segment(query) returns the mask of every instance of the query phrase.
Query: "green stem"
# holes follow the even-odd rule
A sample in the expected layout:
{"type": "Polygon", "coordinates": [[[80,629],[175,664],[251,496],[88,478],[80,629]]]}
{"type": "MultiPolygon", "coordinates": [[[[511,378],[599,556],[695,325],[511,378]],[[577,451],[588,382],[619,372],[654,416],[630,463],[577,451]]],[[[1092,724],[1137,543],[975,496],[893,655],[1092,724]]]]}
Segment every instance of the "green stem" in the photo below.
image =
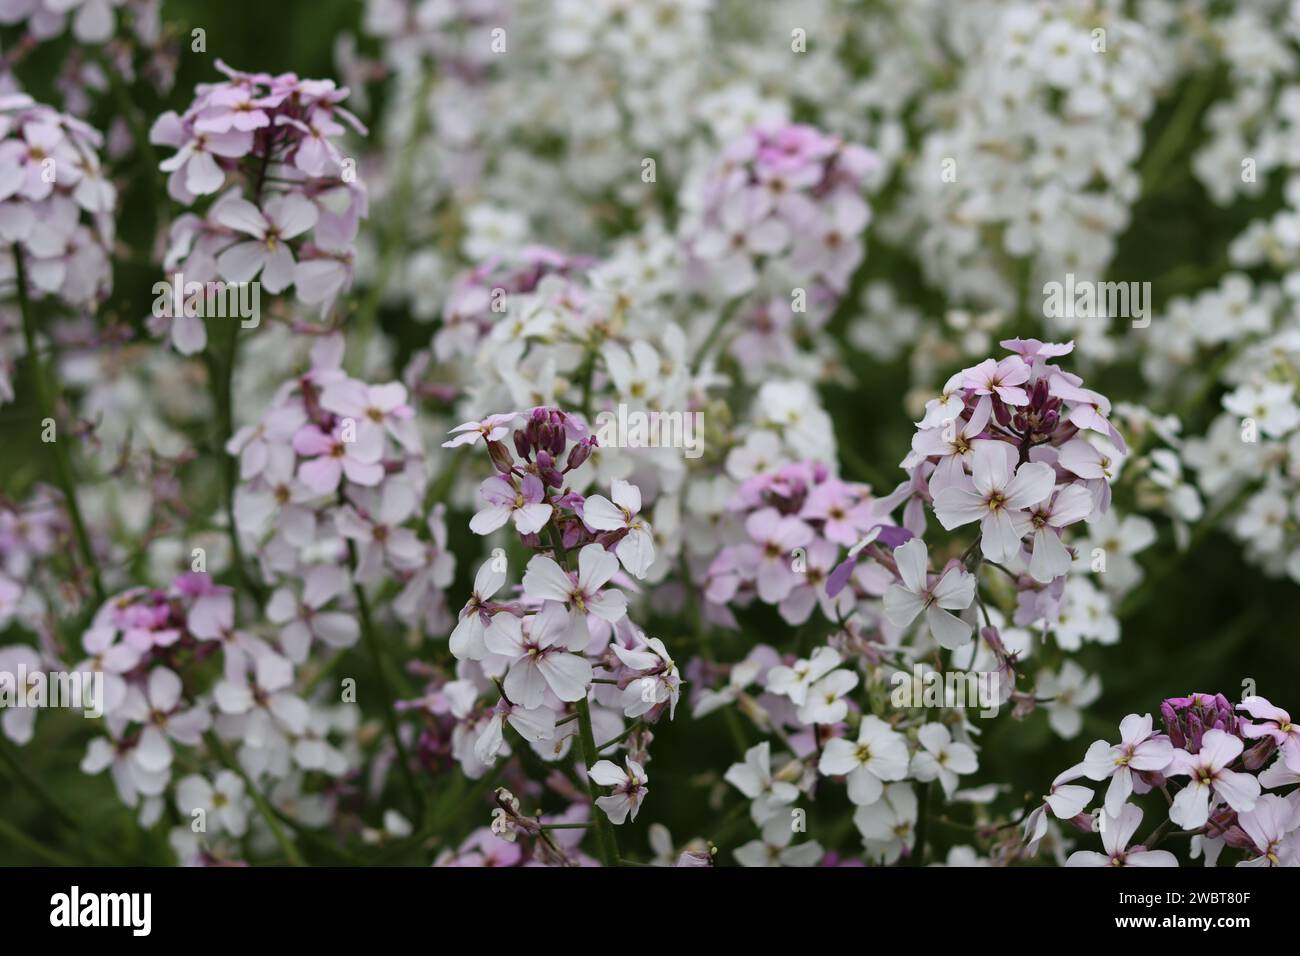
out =
{"type": "MultiPolygon", "coordinates": [[[[354,590],[363,637],[381,693],[386,726],[395,749],[397,765],[413,800],[416,819],[423,819],[424,799],[411,769],[406,748],[401,739],[395,711],[393,694],[384,674],[382,650],[371,617],[368,600],[361,585],[354,582],[354,590]]],[[[354,575],[357,565],[355,546],[349,539],[348,548],[350,565],[354,575]]]]}
{"type": "Polygon", "coordinates": [[[76,862],[59,852],[47,847],[30,837],[17,827],[0,817],[0,836],[6,837],[13,843],[54,866],[66,867],[77,866],[76,862]]]}
{"type": "Polygon", "coordinates": [[[918,795],[918,814],[915,832],[916,837],[910,862],[911,866],[924,866],[924,862],[928,833],[928,821],[931,785],[930,783],[919,784],[917,785],[918,795]]]}
{"type": "Polygon", "coordinates": [[[589,772],[598,760],[588,703],[584,696],[577,704],[579,728],[579,742],[587,772],[582,778],[592,804],[592,812],[596,830],[598,850],[603,863],[607,868],[619,865],[617,842],[609,819],[596,804],[596,794],[589,772]]]}
{"type": "Polygon", "coordinates": [[[305,865],[296,847],[285,832],[273,809],[241,765],[231,756],[215,733],[209,731],[205,736],[206,741],[221,763],[241,778],[259,813],[265,821],[275,840],[291,865],[297,867],[305,865]]]}
{"type": "Polygon", "coordinates": [[[691,369],[693,374],[698,374],[715,342],[720,336],[723,329],[734,315],[744,300],[743,297],[732,300],[722,308],[699,348],[691,369]]]}
{"type": "Polygon", "coordinates": [[[1172,117],[1141,165],[1141,176],[1144,192],[1150,192],[1154,184],[1161,179],[1170,163],[1176,158],[1194,129],[1203,107],[1213,90],[1216,79],[1214,73],[1206,72],[1192,79],[1184,92],[1172,117]]]}
{"type": "MultiPolygon", "coordinates": [[[[36,344],[35,321],[29,301],[25,262],[20,244],[15,243],[12,248],[16,272],[16,285],[28,358],[32,364],[33,378],[43,419],[54,420],[55,388],[46,377],[46,368],[40,360],[36,344]]],[[[50,443],[55,463],[57,479],[62,490],[79,550],[90,577],[97,603],[102,605],[105,596],[97,565],[75,491],[72,468],[64,445],[60,442],[56,431],[55,440],[50,443]]]]}
{"type": "Polygon", "coordinates": [[[219,367],[215,356],[209,355],[209,375],[213,398],[217,410],[218,436],[216,453],[224,458],[221,467],[224,483],[224,506],[227,522],[227,531],[231,546],[231,559],[241,584],[254,596],[260,607],[265,601],[265,590],[248,572],[240,543],[235,517],[234,502],[238,471],[238,457],[226,452],[226,446],[233,433],[233,375],[237,360],[239,323],[228,320],[221,320],[229,329],[225,352],[225,363],[219,367]]]}
{"type": "Polygon", "coordinates": [[[596,753],[602,752],[610,746],[620,742],[643,726],[643,721],[637,720],[626,729],[611,739],[596,747],[596,753]]]}

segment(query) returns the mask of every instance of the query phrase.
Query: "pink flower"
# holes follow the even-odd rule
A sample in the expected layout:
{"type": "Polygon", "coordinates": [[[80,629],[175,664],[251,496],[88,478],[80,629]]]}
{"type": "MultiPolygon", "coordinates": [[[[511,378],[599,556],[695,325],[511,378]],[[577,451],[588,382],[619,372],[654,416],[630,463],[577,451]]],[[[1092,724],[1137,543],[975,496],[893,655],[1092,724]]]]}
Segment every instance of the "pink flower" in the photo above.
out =
{"type": "Polygon", "coordinates": [[[1176,749],[1174,760],[1165,774],[1170,777],[1187,775],[1191,778],[1189,784],[1177,794],[1170,809],[1170,818],[1183,829],[1194,830],[1204,826],[1208,819],[1212,798],[1217,797],[1239,812],[1251,810],[1261,792],[1258,780],[1249,774],[1226,769],[1243,752],[1242,740],[1219,729],[1205,731],[1199,752],[1195,755],[1176,749]]]}
{"type": "Polygon", "coordinates": [[[1040,462],[1025,463],[1013,472],[1014,449],[1001,443],[979,444],[974,451],[971,478],[964,477],[935,496],[934,505],[937,517],[946,529],[950,530],[977,520],[981,522],[981,548],[985,557],[993,561],[1007,561],[1019,553],[1021,539],[1033,525],[1025,510],[1050,496],[1055,483],[1055,472],[1051,466],[1040,462]]]}
{"type": "Polygon", "coordinates": [[[266,110],[278,106],[284,99],[283,95],[277,94],[261,97],[255,96],[251,87],[239,85],[223,85],[210,92],[201,116],[194,121],[194,128],[201,133],[222,134],[232,131],[249,132],[270,126],[271,120],[266,110]]]}
{"type": "Polygon", "coordinates": [[[791,552],[796,548],[805,547],[814,539],[814,532],[806,523],[792,516],[783,516],[774,508],[768,507],[752,513],[746,521],[746,530],[755,543],[745,546],[746,559],[754,566],[758,594],[764,602],[776,604],[785,599],[799,582],[799,577],[791,568],[791,552]]]}
{"type": "Polygon", "coordinates": [[[472,516],[470,528],[475,534],[486,535],[503,526],[507,520],[513,520],[517,530],[521,535],[537,534],[550,520],[553,510],[550,504],[544,503],[545,491],[543,484],[537,476],[530,474],[519,479],[497,474],[481,482],[479,494],[489,505],[472,516]]]}
{"type": "Polygon", "coordinates": [[[999,361],[989,358],[972,368],[964,370],[962,383],[979,395],[996,395],[1007,405],[1021,406],[1029,404],[1029,397],[1025,389],[1019,388],[1030,378],[1030,368],[1019,356],[1013,355],[999,361]]]}
{"type": "Polygon", "coordinates": [[[354,440],[345,442],[343,426],[340,422],[329,435],[315,425],[308,425],[296,433],[293,440],[293,448],[299,455],[309,459],[300,464],[297,477],[311,491],[323,495],[334,494],[344,476],[358,485],[377,486],[384,477],[383,454],[383,434],[376,430],[358,429],[354,440]]]}
{"type": "Polygon", "coordinates": [[[1070,855],[1065,865],[1071,867],[1113,866],[1118,867],[1178,867],[1177,858],[1171,853],[1161,850],[1147,850],[1140,845],[1127,850],[1128,842],[1132,839],[1143,817],[1142,811],[1137,806],[1123,805],[1121,814],[1114,816],[1107,811],[1106,818],[1101,827],[1100,834],[1105,853],[1089,851],[1078,851],[1070,855]]]}
{"type": "Polygon", "coordinates": [[[811,490],[799,514],[800,518],[806,521],[820,520],[824,522],[821,530],[824,537],[830,541],[846,546],[851,546],[861,538],[864,532],[879,522],[873,502],[867,494],[865,486],[852,484],[833,479],[828,479],[811,490]]]}

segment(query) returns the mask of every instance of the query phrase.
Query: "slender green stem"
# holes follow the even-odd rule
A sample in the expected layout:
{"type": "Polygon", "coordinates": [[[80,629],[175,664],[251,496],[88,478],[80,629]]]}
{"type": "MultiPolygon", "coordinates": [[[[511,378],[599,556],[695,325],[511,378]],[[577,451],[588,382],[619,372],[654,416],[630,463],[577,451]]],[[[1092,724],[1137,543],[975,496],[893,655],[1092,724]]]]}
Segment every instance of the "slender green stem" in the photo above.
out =
{"type": "Polygon", "coordinates": [[[931,783],[918,783],[918,813],[915,831],[915,843],[909,863],[913,866],[924,866],[925,856],[927,847],[929,807],[931,787],[931,783]]]}
{"type": "Polygon", "coordinates": [[[692,373],[697,374],[703,366],[716,341],[720,338],[721,332],[734,315],[744,300],[742,297],[730,301],[720,310],[713,324],[708,331],[704,340],[699,347],[695,360],[692,364],[692,373]]]}
{"type": "Polygon", "coordinates": [[[595,803],[596,798],[595,789],[589,775],[591,769],[597,761],[598,752],[595,744],[588,702],[584,696],[577,704],[579,727],[579,741],[586,769],[582,779],[592,803],[592,812],[596,830],[598,851],[604,865],[608,867],[617,866],[619,861],[617,842],[609,819],[595,803]]]}
{"type": "Polygon", "coordinates": [[[4,819],[0,817],[0,835],[50,864],[55,866],[66,867],[78,866],[77,862],[53,849],[45,846],[29,836],[21,830],[4,819]]]}
{"type": "Polygon", "coordinates": [[[292,866],[304,866],[305,864],[295,845],[285,832],[274,810],[242,766],[232,757],[216,734],[210,731],[205,736],[206,741],[221,763],[241,778],[258,811],[271,831],[273,837],[292,866]]]}
{"type": "Polygon", "coordinates": [[[223,458],[221,468],[224,486],[224,509],[226,514],[228,535],[231,546],[231,559],[241,584],[251,593],[261,606],[265,600],[265,590],[248,572],[240,543],[235,517],[234,502],[237,479],[237,457],[226,452],[226,446],[233,433],[233,376],[237,361],[239,323],[231,320],[218,320],[214,323],[228,328],[224,362],[219,364],[215,356],[209,353],[209,374],[212,393],[217,412],[218,434],[216,453],[223,458]]]}
{"type": "Polygon", "coordinates": [[[1172,117],[1154,145],[1147,154],[1140,171],[1144,192],[1150,192],[1155,184],[1162,178],[1168,166],[1179,154],[1192,134],[1205,103],[1213,92],[1216,78],[1213,72],[1205,72],[1192,79],[1185,89],[1172,117]]]}
{"type": "Polygon", "coordinates": [[[638,720],[614,737],[596,747],[596,752],[600,753],[612,745],[620,742],[643,726],[644,721],[638,720]]]}
{"type": "MultiPolygon", "coordinates": [[[[424,799],[411,768],[406,748],[401,738],[396,716],[393,694],[384,673],[382,650],[374,628],[367,598],[361,585],[354,582],[354,590],[363,637],[381,693],[386,726],[395,749],[396,761],[413,802],[417,820],[423,818],[424,799]]],[[[354,574],[357,566],[355,547],[350,539],[348,543],[349,561],[354,574]]]]}
{"type": "MultiPolygon", "coordinates": [[[[23,327],[25,344],[32,367],[33,378],[43,419],[55,420],[55,386],[46,376],[46,369],[40,359],[36,344],[35,322],[28,294],[26,267],[21,246],[15,242],[12,248],[16,272],[16,286],[23,327]]],[[[51,447],[58,481],[63,494],[79,550],[89,575],[97,603],[102,604],[105,596],[97,565],[77,498],[72,469],[65,445],[60,441],[56,431],[51,447]]]]}

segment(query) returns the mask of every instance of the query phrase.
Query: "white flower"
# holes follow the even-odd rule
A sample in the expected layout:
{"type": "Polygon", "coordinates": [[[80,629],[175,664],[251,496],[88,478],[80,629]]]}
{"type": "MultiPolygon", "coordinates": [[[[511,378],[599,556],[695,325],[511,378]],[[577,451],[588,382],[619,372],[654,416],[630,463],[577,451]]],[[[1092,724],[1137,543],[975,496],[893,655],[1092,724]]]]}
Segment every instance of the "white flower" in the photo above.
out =
{"type": "Polygon", "coordinates": [[[918,803],[913,785],[894,782],[883,790],[883,798],[858,807],[853,816],[853,821],[863,839],[864,846],[870,855],[887,863],[894,863],[905,849],[910,849],[914,841],[914,828],[918,818],[918,803]]]}
{"type": "Polygon", "coordinates": [[[627,597],[618,589],[604,592],[600,589],[618,572],[619,560],[598,544],[589,544],[579,551],[577,576],[564,571],[552,558],[536,554],[529,562],[522,581],[525,594],[531,599],[558,602],[568,608],[573,642],[588,640],[587,619],[590,615],[612,624],[626,616],[627,597]]]}
{"type": "Polygon", "coordinates": [[[1300,425],[1300,410],[1294,401],[1294,389],[1291,384],[1276,382],[1265,382],[1261,384],[1247,384],[1224,396],[1222,404],[1226,410],[1240,417],[1253,419],[1261,432],[1271,438],[1279,438],[1287,434],[1300,425]]]}
{"type": "Polygon", "coordinates": [[[953,741],[948,727],[941,723],[933,722],[925,725],[918,731],[918,739],[922,747],[912,758],[911,773],[914,778],[925,783],[938,778],[946,796],[951,797],[957,786],[959,775],[975,773],[978,768],[978,761],[974,750],[966,744],[953,741]]]}
{"type": "Polygon", "coordinates": [[[781,812],[780,808],[793,802],[799,796],[799,790],[794,784],[772,777],[770,762],[770,743],[765,741],[746,750],[744,763],[732,764],[724,775],[724,779],[752,801],[751,814],[756,823],[762,824],[781,812]]]}
{"type": "Polygon", "coordinates": [[[194,811],[202,810],[207,833],[225,832],[234,837],[241,837],[247,828],[247,810],[244,784],[242,779],[232,771],[223,769],[217,773],[212,783],[197,773],[178,780],[175,799],[178,810],[187,818],[196,819],[194,811]]]}
{"type": "Polygon", "coordinates": [[[860,806],[874,804],[880,797],[884,781],[901,781],[908,773],[908,750],[904,738],[878,717],[869,715],[862,719],[856,743],[844,738],[835,738],[825,743],[818,768],[823,775],[832,776],[847,775],[848,794],[851,801],[860,806]]]}
{"type": "Polygon", "coordinates": [[[792,667],[781,665],[771,668],[767,675],[767,691],[787,696],[797,705],[801,707],[805,704],[811,685],[835,668],[841,661],[840,655],[832,648],[824,646],[817,649],[809,659],[799,659],[792,667]]]}
{"type": "Polygon", "coordinates": [[[1073,660],[1066,660],[1061,667],[1059,674],[1045,669],[1040,673],[1036,691],[1040,698],[1051,698],[1043,705],[1047,711],[1049,724],[1055,732],[1065,739],[1070,739],[1078,734],[1082,726],[1081,711],[1100,696],[1101,686],[1099,678],[1095,675],[1087,675],[1073,660]]]}
{"type": "Polygon", "coordinates": [[[817,866],[825,853],[818,841],[808,841],[791,847],[794,831],[791,820],[779,815],[769,820],[763,827],[761,840],[751,841],[736,849],[734,853],[737,862],[746,867],[771,867],[775,866],[798,867],[817,866]]]}
{"type": "Polygon", "coordinates": [[[491,617],[488,600],[505,584],[506,574],[504,567],[498,570],[496,558],[492,558],[482,564],[476,575],[471,597],[460,613],[460,618],[449,639],[450,651],[459,660],[481,660],[487,650],[482,639],[491,617]]]}
{"type": "Polygon", "coordinates": [[[797,716],[803,724],[832,724],[840,722],[847,714],[848,706],[843,697],[859,683],[858,673],[836,668],[809,687],[805,703],[798,709],[797,716]]]}

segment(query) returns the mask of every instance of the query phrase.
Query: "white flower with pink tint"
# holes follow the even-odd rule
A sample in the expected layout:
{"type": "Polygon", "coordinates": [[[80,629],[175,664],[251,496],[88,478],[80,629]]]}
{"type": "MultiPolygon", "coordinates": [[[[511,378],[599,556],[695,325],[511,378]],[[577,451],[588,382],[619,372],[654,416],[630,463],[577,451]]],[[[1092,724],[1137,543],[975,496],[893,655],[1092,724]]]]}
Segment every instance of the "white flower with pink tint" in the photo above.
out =
{"type": "Polygon", "coordinates": [[[529,474],[519,478],[496,475],[484,480],[479,489],[480,496],[487,505],[471,518],[470,528],[475,534],[486,535],[502,527],[508,520],[512,520],[518,532],[524,535],[537,533],[546,526],[552,515],[552,506],[546,502],[543,484],[537,476],[529,474]]]}
{"type": "Polygon", "coordinates": [[[1270,794],[1262,795],[1253,808],[1238,814],[1237,824],[1249,837],[1257,855],[1236,865],[1243,867],[1300,867],[1300,805],[1297,801],[1270,794]]]}
{"type": "Polygon", "coordinates": [[[1227,769],[1243,752],[1243,744],[1240,739],[1218,728],[1204,732],[1199,753],[1192,754],[1176,749],[1173,762],[1164,774],[1170,777],[1189,776],[1189,783],[1176,795],[1170,810],[1170,819],[1185,830],[1194,830],[1206,825],[1213,800],[1221,800],[1238,812],[1251,810],[1262,791],[1258,781],[1253,775],[1227,769]]]}
{"type": "Polygon", "coordinates": [[[1017,354],[998,360],[990,358],[963,372],[963,385],[973,390],[975,395],[995,395],[1008,406],[1023,406],[1029,404],[1029,395],[1022,386],[1030,379],[1031,369],[1017,354]]]}
{"type": "Polygon", "coordinates": [[[577,653],[587,643],[573,641],[568,617],[560,604],[548,603],[541,611],[527,620],[527,631],[521,618],[505,613],[494,616],[484,635],[486,649],[512,663],[503,683],[505,694],[511,702],[531,710],[544,704],[548,690],[561,701],[570,702],[583,699],[593,675],[590,663],[577,653]]]}
{"type": "Polygon", "coordinates": [[[612,484],[612,501],[600,495],[590,495],[584,500],[582,516],[588,528],[598,531],[627,531],[615,546],[615,553],[628,572],[642,579],[653,563],[655,555],[653,531],[649,523],[639,516],[642,500],[639,488],[622,479],[615,479],[612,484]]]}
{"type": "Polygon", "coordinates": [[[510,433],[509,427],[518,417],[517,411],[491,415],[481,421],[466,422],[451,429],[449,434],[457,436],[441,444],[443,448],[451,448],[474,443],[481,437],[487,442],[500,441],[510,433]]]}
{"type": "Polygon", "coordinates": [[[566,572],[551,557],[536,554],[529,562],[522,581],[525,594],[529,599],[559,603],[568,609],[573,641],[584,646],[588,638],[588,617],[593,616],[612,625],[626,615],[627,598],[620,590],[601,590],[618,571],[619,560],[598,544],[588,544],[579,552],[577,573],[566,572]]]}
{"type": "Polygon", "coordinates": [[[425,550],[414,530],[402,525],[413,516],[419,503],[416,492],[407,479],[394,477],[370,494],[356,496],[360,509],[350,504],[342,506],[335,514],[335,526],[343,537],[353,542],[358,553],[356,565],[356,580],[364,585],[379,580],[386,566],[405,571],[415,570],[425,559],[425,550]]]}
{"type": "Polygon", "coordinates": [[[298,431],[293,438],[293,449],[306,460],[299,465],[297,477],[306,487],[317,494],[326,495],[333,494],[344,477],[358,485],[372,487],[379,484],[384,477],[383,454],[383,434],[376,429],[355,428],[355,436],[348,435],[342,421],[328,434],[316,425],[308,425],[298,431]]]}
{"type": "Polygon", "coordinates": [[[1154,733],[1152,715],[1129,714],[1120,724],[1121,742],[1113,745],[1103,740],[1095,741],[1088,749],[1083,764],[1087,776],[1094,781],[1110,780],[1105,800],[1105,810],[1111,817],[1118,817],[1123,806],[1134,791],[1135,773],[1164,771],[1174,759],[1174,747],[1168,738],[1154,733]]]}
{"type": "Polygon", "coordinates": [[[321,390],[320,405],[334,414],[357,421],[358,428],[381,428],[407,450],[419,450],[420,441],[414,420],[415,410],[407,403],[407,388],[399,382],[376,385],[369,385],[354,379],[344,378],[329,383],[321,390]]]}
{"type": "Polygon", "coordinates": [[[611,822],[619,826],[628,819],[635,819],[641,803],[648,791],[648,778],[641,764],[629,757],[625,757],[625,770],[608,760],[600,760],[588,771],[588,775],[598,786],[614,788],[610,795],[597,798],[596,805],[605,812],[611,822]]]}
{"type": "Polygon", "coordinates": [[[1252,739],[1271,737],[1277,745],[1287,767],[1300,774],[1300,726],[1293,721],[1288,712],[1271,704],[1267,699],[1259,696],[1248,696],[1238,705],[1238,709],[1246,711],[1257,723],[1244,722],[1241,729],[1243,736],[1252,739]]]}
{"type": "Polygon", "coordinates": [[[209,712],[202,707],[184,708],[182,701],[182,681],[173,671],[160,667],[151,671],[144,689],[132,688],[116,717],[144,725],[134,758],[146,772],[161,773],[171,766],[173,758],[171,740],[193,748],[199,744],[202,734],[211,724],[209,712]]]}
{"type": "Polygon", "coordinates": [[[1049,498],[1029,509],[1030,526],[1033,532],[1032,553],[1029,568],[1030,575],[1041,583],[1048,583],[1068,572],[1073,560],[1059,533],[1062,528],[1086,519],[1094,510],[1093,497],[1087,488],[1079,484],[1071,484],[1063,487],[1049,498]]]}
{"type": "Polygon", "coordinates": [[[973,626],[950,612],[964,610],[970,606],[974,598],[976,585],[975,577],[958,564],[953,564],[931,583],[928,567],[928,551],[922,539],[913,538],[894,550],[893,554],[903,584],[892,584],[884,596],[884,612],[891,624],[903,629],[924,612],[927,625],[936,642],[945,648],[954,649],[968,642],[973,626]]]}
{"type": "Polygon", "coordinates": [[[298,193],[288,193],[267,198],[261,209],[246,200],[236,199],[221,204],[214,214],[216,221],[227,228],[253,236],[253,240],[236,243],[217,257],[217,269],[224,280],[237,283],[248,282],[260,273],[262,285],[272,294],[277,294],[293,284],[296,261],[287,243],[316,225],[319,214],[316,205],[298,193]]]}
{"type": "Polygon", "coordinates": [[[288,659],[297,665],[305,662],[311,647],[317,641],[333,649],[343,649],[354,645],[361,634],[356,616],[348,612],[323,610],[328,603],[348,591],[347,572],[335,565],[319,565],[306,570],[300,599],[288,586],[277,588],[268,601],[265,613],[270,622],[280,627],[280,645],[288,659]]]}
{"type": "Polygon", "coordinates": [[[1040,462],[1027,462],[1016,467],[1008,456],[1014,450],[999,443],[981,443],[974,450],[971,476],[962,478],[936,495],[934,501],[935,512],[943,526],[949,530],[976,521],[981,525],[981,549],[985,557],[994,561],[1007,561],[1020,553],[1022,537],[1033,527],[1027,509],[1047,498],[1055,487],[1055,473],[1051,466],[1040,462]]]}

